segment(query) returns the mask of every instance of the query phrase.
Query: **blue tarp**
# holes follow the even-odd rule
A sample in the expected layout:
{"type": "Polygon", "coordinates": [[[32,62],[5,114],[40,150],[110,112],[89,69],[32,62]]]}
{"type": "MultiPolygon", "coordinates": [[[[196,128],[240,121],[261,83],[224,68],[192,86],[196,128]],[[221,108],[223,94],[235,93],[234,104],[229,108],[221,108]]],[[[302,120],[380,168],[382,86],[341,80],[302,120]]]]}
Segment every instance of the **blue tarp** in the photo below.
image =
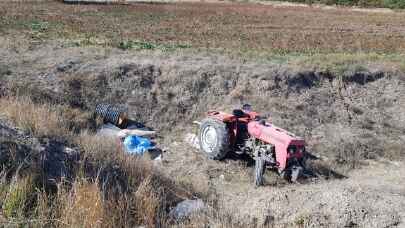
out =
{"type": "Polygon", "coordinates": [[[143,155],[144,153],[150,149],[154,149],[154,144],[147,138],[141,137],[134,135],[128,135],[124,140],[124,146],[126,151],[131,154],[143,155]]]}

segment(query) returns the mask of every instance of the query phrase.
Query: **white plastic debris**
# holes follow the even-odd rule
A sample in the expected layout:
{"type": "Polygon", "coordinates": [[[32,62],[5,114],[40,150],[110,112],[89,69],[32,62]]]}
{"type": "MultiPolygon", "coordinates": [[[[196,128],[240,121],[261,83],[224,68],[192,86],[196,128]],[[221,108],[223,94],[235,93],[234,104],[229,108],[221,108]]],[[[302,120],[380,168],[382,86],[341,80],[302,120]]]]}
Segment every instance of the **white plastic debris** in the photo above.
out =
{"type": "Polygon", "coordinates": [[[106,124],[105,124],[97,131],[97,135],[101,136],[110,137],[117,137],[117,135],[121,130],[121,129],[112,124],[108,123],[106,124]]]}
{"type": "Polygon", "coordinates": [[[101,136],[113,137],[124,138],[130,135],[143,136],[151,136],[157,134],[155,133],[157,132],[144,129],[137,129],[128,127],[127,129],[121,129],[110,123],[106,123],[108,124],[104,124],[98,131],[97,134],[101,136]]]}
{"type": "Polygon", "coordinates": [[[188,133],[185,136],[184,141],[191,146],[197,149],[200,149],[200,146],[198,136],[196,134],[188,133]]]}
{"type": "Polygon", "coordinates": [[[143,136],[148,136],[155,135],[156,132],[154,131],[143,130],[137,129],[122,129],[124,130],[120,130],[117,134],[118,137],[122,138],[126,137],[130,135],[143,136]]]}

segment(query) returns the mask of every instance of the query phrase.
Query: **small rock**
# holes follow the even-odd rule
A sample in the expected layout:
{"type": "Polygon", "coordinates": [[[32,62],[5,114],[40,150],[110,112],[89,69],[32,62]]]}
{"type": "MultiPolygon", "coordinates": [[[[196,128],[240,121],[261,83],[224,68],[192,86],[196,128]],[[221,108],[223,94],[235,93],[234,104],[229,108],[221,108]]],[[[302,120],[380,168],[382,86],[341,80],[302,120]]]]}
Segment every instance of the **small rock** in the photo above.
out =
{"type": "Polygon", "coordinates": [[[206,207],[205,206],[204,202],[200,199],[195,199],[197,200],[185,200],[177,204],[177,206],[171,210],[169,215],[174,219],[176,220],[180,220],[184,219],[188,217],[192,214],[202,210],[206,207]]]}
{"type": "Polygon", "coordinates": [[[74,154],[77,152],[73,149],[68,147],[64,147],[64,152],[70,155],[74,154]]]}
{"type": "Polygon", "coordinates": [[[56,67],[58,72],[65,72],[70,70],[76,65],[80,63],[80,61],[76,60],[70,60],[65,63],[60,64],[56,67]]]}

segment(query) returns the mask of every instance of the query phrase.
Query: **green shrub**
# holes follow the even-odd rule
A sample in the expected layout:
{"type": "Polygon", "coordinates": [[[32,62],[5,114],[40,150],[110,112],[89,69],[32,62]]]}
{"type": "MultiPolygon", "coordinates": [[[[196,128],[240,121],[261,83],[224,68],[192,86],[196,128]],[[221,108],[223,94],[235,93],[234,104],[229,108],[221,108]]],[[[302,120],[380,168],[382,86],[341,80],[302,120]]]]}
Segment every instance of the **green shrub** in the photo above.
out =
{"type": "Polygon", "coordinates": [[[133,49],[140,50],[153,50],[158,49],[164,51],[173,51],[177,49],[182,49],[189,48],[192,46],[185,44],[160,44],[148,42],[140,41],[126,40],[128,41],[123,41],[118,44],[118,48],[125,50],[133,49]]]}
{"type": "Polygon", "coordinates": [[[130,41],[123,41],[118,44],[118,47],[124,50],[131,49],[138,49],[142,50],[144,49],[148,50],[152,50],[156,48],[156,45],[152,44],[153,43],[145,42],[134,41],[128,40],[130,41]]]}
{"type": "Polygon", "coordinates": [[[30,27],[32,31],[41,32],[45,32],[48,28],[48,22],[36,21],[32,21],[32,24],[31,22],[30,27]]]}
{"type": "Polygon", "coordinates": [[[4,202],[7,192],[7,187],[8,187],[5,182],[4,184],[1,180],[0,182],[0,207],[1,207],[3,202],[4,202]]]}
{"type": "Polygon", "coordinates": [[[26,178],[21,180],[15,180],[8,186],[8,190],[6,195],[2,206],[4,214],[7,218],[20,218],[24,216],[27,203],[30,197],[30,195],[33,191],[33,187],[32,182],[30,178],[26,178]]]}
{"type": "Polygon", "coordinates": [[[403,0],[383,0],[383,4],[385,7],[394,8],[404,9],[405,7],[405,1],[403,0]]]}

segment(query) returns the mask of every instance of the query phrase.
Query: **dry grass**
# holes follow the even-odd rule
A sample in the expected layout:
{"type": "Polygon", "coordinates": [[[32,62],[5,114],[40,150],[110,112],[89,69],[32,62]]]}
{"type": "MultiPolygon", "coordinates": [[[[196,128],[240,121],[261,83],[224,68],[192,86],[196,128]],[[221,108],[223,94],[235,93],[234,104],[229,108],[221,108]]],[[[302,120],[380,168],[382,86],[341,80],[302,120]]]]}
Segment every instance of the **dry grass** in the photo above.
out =
{"type": "Polygon", "coordinates": [[[29,98],[25,97],[2,97],[0,100],[0,105],[1,115],[3,115],[16,124],[20,128],[35,136],[40,137],[44,136],[51,137],[71,139],[75,133],[79,133],[83,129],[93,129],[100,123],[96,120],[92,119],[92,113],[62,105],[35,102],[29,98]]]}
{"type": "MultiPolygon", "coordinates": [[[[88,131],[82,131],[79,135],[65,126],[69,121],[61,111],[69,108],[62,106],[51,106],[47,104],[38,104],[33,102],[28,98],[9,98],[2,97],[0,101],[0,107],[3,115],[10,119],[19,127],[38,137],[58,137],[71,140],[70,144],[77,145],[82,151],[77,165],[72,167],[76,177],[71,183],[59,183],[56,190],[46,189],[44,183],[29,183],[23,180],[36,178],[33,172],[20,173],[18,170],[5,170],[9,175],[13,172],[17,181],[2,181],[0,196],[4,198],[2,210],[6,212],[9,224],[31,224],[39,227],[50,225],[58,227],[132,227],[136,225],[147,225],[147,227],[154,227],[158,224],[162,225],[167,223],[167,210],[181,199],[189,198],[192,194],[190,190],[179,186],[154,167],[151,162],[140,158],[125,154],[118,143],[109,139],[94,135],[88,131]],[[28,215],[25,211],[31,211],[28,215]],[[33,189],[29,191],[25,189],[33,189]]],[[[15,159],[9,162],[20,162],[15,159]]],[[[36,182],[41,182],[41,179],[35,179],[36,182]]]]}
{"type": "Polygon", "coordinates": [[[69,130],[66,127],[65,121],[61,117],[56,110],[56,108],[46,104],[40,105],[33,103],[30,99],[24,98],[2,98],[0,101],[0,105],[1,113],[11,120],[19,127],[27,131],[36,136],[46,136],[44,135],[53,136],[69,136],[70,134],[69,130]]]}
{"type": "Polygon", "coordinates": [[[2,208],[4,215],[8,218],[12,218],[18,220],[22,219],[26,216],[29,211],[28,204],[29,206],[30,197],[34,190],[32,182],[32,177],[26,177],[20,179],[14,178],[8,186],[4,200],[2,203],[2,208]]]}
{"type": "Polygon", "coordinates": [[[155,183],[152,183],[155,181],[150,177],[149,177],[143,181],[135,193],[135,199],[138,203],[137,206],[137,210],[139,211],[138,215],[138,219],[144,222],[148,227],[152,227],[157,224],[162,225],[163,218],[166,216],[163,212],[162,207],[164,204],[163,202],[165,201],[163,193],[161,187],[155,183]]]}
{"type": "Polygon", "coordinates": [[[290,7],[286,8],[247,3],[192,3],[150,4],[140,3],[128,5],[67,5],[57,2],[14,3],[5,1],[1,3],[0,15],[1,19],[0,32],[5,35],[23,34],[34,42],[38,42],[51,39],[70,39],[72,45],[97,45],[118,46],[124,48],[135,46],[142,49],[152,49],[170,46],[176,48],[181,48],[189,46],[200,49],[225,49],[242,53],[249,52],[264,52],[281,53],[302,52],[306,53],[333,52],[404,52],[405,46],[403,13],[379,14],[352,12],[344,9],[328,10],[309,8],[290,7]]]}
{"type": "Polygon", "coordinates": [[[367,68],[370,66],[378,67],[378,68],[387,72],[398,71],[405,72],[401,66],[405,64],[404,58],[404,54],[393,55],[373,53],[332,53],[328,54],[317,54],[310,56],[291,56],[286,60],[289,64],[289,66],[297,71],[305,71],[312,70],[324,72],[328,72],[332,73],[336,76],[342,75],[343,72],[358,68],[367,68]]]}
{"type": "Polygon", "coordinates": [[[148,227],[154,227],[158,225],[163,225],[167,223],[167,209],[179,200],[187,198],[191,196],[190,190],[179,186],[154,167],[150,161],[140,158],[125,154],[117,143],[105,138],[97,136],[84,132],[79,135],[76,139],[77,144],[83,149],[83,174],[88,178],[95,178],[99,185],[100,190],[104,198],[103,205],[105,212],[103,226],[112,227],[130,227],[134,224],[142,224],[148,227]]]}
{"type": "MultiPolygon", "coordinates": [[[[165,227],[170,226],[199,227],[209,224],[219,227],[226,227],[230,224],[234,227],[244,227],[237,223],[233,223],[230,215],[213,209],[206,213],[179,224],[171,220],[168,215],[169,209],[183,199],[191,198],[195,195],[207,195],[207,193],[194,192],[192,188],[172,180],[163,173],[149,161],[126,154],[116,142],[94,135],[87,131],[82,131],[79,135],[66,128],[57,130],[45,129],[45,127],[55,128],[66,122],[64,115],[47,105],[43,104],[37,104],[26,98],[8,98],[2,97],[0,102],[3,114],[12,119],[15,124],[21,128],[29,131],[39,137],[47,137],[59,134],[72,140],[72,144],[78,146],[81,150],[80,160],[74,168],[75,178],[71,181],[67,180],[57,183],[56,188],[47,189],[41,179],[36,177],[34,172],[22,172],[14,171],[14,177],[11,181],[6,178],[1,178],[0,193],[2,204],[1,212],[7,216],[6,226],[53,227],[132,227],[142,225],[148,227],[165,227]],[[25,109],[34,116],[31,120],[27,115],[17,112],[18,107],[25,109]],[[49,116],[46,122],[40,114],[49,116]]],[[[36,164],[31,164],[34,168],[36,164]]]]}
{"type": "Polygon", "coordinates": [[[67,225],[69,227],[101,227],[104,219],[108,219],[103,217],[105,213],[104,211],[103,204],[102,196],[97,183],[87,183],[86,181],[78,182],[80,181],[74,183],[66,203],[63,213],[62,223],[67,225]]]}

